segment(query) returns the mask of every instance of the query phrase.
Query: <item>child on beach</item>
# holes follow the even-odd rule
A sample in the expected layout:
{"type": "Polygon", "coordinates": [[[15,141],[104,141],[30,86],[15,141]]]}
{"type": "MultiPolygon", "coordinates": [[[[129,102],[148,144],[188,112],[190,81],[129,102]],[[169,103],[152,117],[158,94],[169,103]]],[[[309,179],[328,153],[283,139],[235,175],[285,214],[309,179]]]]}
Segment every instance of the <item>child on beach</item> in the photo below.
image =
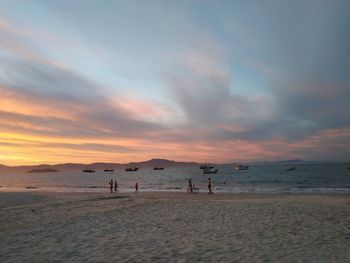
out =
{"type": "Polygon", "coordinates": [[[208,181],[208,187],[209,193],[207,194],[213,194],[211,187],[211,179],[209,176],[208,181]]]}
{"type": "Polygon", "coordinates": [[[139,192],[138,187],[138,183],[136,181],[135,188],[135,193],[138,193],[139,192]]]}
{"type": "Polygon", "coordinates": [[[118,188],[118,184],[116,179],[114,185],[114,193],[118,193],[116,192],[120,193],[119,192],[117,188],[118,188]]]}

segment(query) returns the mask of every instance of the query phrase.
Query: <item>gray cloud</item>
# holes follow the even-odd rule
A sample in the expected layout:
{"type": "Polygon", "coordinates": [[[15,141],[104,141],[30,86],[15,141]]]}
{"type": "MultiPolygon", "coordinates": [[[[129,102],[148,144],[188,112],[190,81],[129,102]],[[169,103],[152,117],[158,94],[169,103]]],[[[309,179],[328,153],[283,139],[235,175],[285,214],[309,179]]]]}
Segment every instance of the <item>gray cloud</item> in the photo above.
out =
{"type": "MultiPolygon", "coordinates": [[[[234,90],[244,88],[232,86],[230,76],[235,76],[235,72],[228,74],[233,69],[227,62],[216,59],[211,52],[203,51],[204,61],[212,59],[213,63],[211,70],[215,71],[220,70],[222,75],[211,76],[191,71],[186,63],[183,63],[188,73],[177,76],[173,73],[169,74],[171,92],[190,123],[214,128],[207,129],[206,138],[229,140],[239,139],[253,141],[259,141],[277,138],[290,142],[306,139],[322,131],[332,129],[346,129],[350,127],[350,105],[349,101],[350,91],[350,61],[348,57],[350,50],[350,17],[348,13],[350,6],[348,1],[320,1],[317,5],[312,1],[301,1],[287,2],[265,1],[252,7],[251,3],[223,5],[213,4],[213,8],[220,13],[219,19],[222,33],[229,37],[233,45],[225,48],[237,64],[245,66],[253,78],[259,73],[265,82],[260,89],[267,89],[269,99],[263,103],[253,98],[241,95],[234,90]],[[225,124],[246,128],[242,131],[235,131],[225,128],[225,124]]],[[[198,43],[199,53],[203,44],[198,43]]]]}
{"type": "Polygon", "coordinates": [[[80,75],[70,70],[61,68],[52,64],[38,61],[21,58],[10,59],[2,57],[1,69],[1,75],[0,84],[15,89],[37,93],[39,94],[51,96],[57,99],[63,99],[71,101],[77,98],[83,98],[86,100],[93,98],[101,92],[96,88],[97,84],[93,83],[80,75]]]}

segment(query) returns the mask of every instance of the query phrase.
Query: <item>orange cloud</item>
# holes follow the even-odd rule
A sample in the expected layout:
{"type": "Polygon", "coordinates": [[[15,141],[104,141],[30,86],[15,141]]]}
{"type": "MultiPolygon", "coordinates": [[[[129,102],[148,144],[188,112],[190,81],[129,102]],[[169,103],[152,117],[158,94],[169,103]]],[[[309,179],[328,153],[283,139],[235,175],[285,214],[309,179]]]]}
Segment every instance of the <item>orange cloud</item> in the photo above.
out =
{"type": "Polygon", "coordinates": [[[214,127],[179,126],[175,128],[164,126],[155,126],[148,130],[131,130],[118,135],[119,126],[114,125],[110,126],[108,120],[101,122],[98,118],[104,115],[88,115],[105,106],[112,116],[121,113],[127,117],[124,121],[125,125],[136,120],[136,129],[139,122],[143,124],[147,119],[168,118],[168,113],[171,118],[173,113],[166,108],[140,100],[129,100],[124,97],[121,104],[115,99],[110,99],[93,105],[87,104],[83,101],[58,101],[53,98],[47,101],[25,93],[1,87],[3,102],[0,106],[0,112],[9,113],[8,118],[0,117],[0,163],[15,165],[39,163],[49,163],[76,162],[89,163],[98,161],[107,162],[122,162],[139,161],[156,157],[172,159],[181,161],[216,162],[246,161],[253,160],[273,160],[287,158],[303,158],[305,151],[312,151],[314,156],[325,154],[328,148],[346,148],[350,139],[350,129],[332,129],[321,131],[305,139],[293,142],[289,142],[282,138],[256,141],[237,139],[224,139],[220,137],[210,136],[220,129],[235,133],[243,133],[250,130],[244,124],[238,125],[224,123],[214,127]],[[59,119],[64,120],[63,127],[31,122],[37,117],[46,120],[59,119]],[[11,119],[12,114],[17,114],[22,117],[18,119],[11,119]],[[95,131],[97,133],[79,133],[80,130],[95,131]],[[73,129],[72,133],[65,133],[67,129],[73,129]]]}
{"type": "Polygon", "coordinates": [[[110,103],[129,116],[136,119],[145,121],[156,122],[165,122],[170,119],[173,120],[177,117],[175,111],[165,105],[157,103],[146,101],[141,99],[133,98],[124,95],[122,96],[114,97],[110,99],[110,103]]]}
{"type": "MultiPolygon", "coordinates": [[[[120,162],[141,161],[149,158],[158,157],[179,160],[205,162],[205,161],[216,162],[246,161],[253,160],[275,160],[283,158],[298,158],[303,156],[299,151],[308,148],[322,150],[322,144],[327,140],[324,136],[328,138],[336,138],[340,133],[336,131],[325,131],[317,137],[301,142],[289,143],[279,139],[257,142],[252,142],[240,140],[205,142],[171,142],[163,143],[153,139],[133,138],[115,138],[111,139],[83,138],[79,139],[52,137],[48,136],[46,137],[21,134],[0,134],[0,159],[2,163],[16,165],[38,163],[49,163],[76,162],[89,163],[97,161],[116,162],[120,162]]],[[[349,138],[350,131],[341,131],[340,134],[349,138]]]]}
{"type": "Polygon", "coordinates": [[[75,120],[75,116],[71,113],[78,107],[75,105],[69,105],[70,111],[68,111],[64,102],[59,102],[60,105],[56,105],[52,103],[54,101],[45,102],[35,98],[31,96],[26,95],[20,92],[3,87],[0,86],[1,96],[0,111],[12,113],[16,113],[30,116],[49,117],[54,117],[66,119],[71,120],[75,120]]]}

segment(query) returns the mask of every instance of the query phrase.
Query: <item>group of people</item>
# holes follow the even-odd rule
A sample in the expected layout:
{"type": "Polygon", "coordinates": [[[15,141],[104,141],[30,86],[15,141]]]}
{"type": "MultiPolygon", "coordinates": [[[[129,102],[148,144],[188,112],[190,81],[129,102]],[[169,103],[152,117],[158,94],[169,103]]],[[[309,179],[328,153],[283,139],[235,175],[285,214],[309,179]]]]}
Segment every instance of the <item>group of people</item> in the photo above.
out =
{"type": "Polygon", "coordinates": [[[116,193],[118,192],[119,194],[118,188],[118,184],[116,179],[113,184],[113,179],[111,179],[109,183],[110,194],[111,193],[116,193]]]}
{"type": "MultiPolygon", "coordinates": [[[[199,189],[200,188],[198,188],[194,186],[196,185],[192,184],[192,180],[190,177],[188,180],[188,185],[187,192],[190,193],[198,193],[199,189]]],[[[211,179],[209,176],[208,181],[208,192],[209,190],[208,194],[213,194],[212,188],[211,185],[211,179]]]]}
{"type": "MultiPolygon", "coordinates": [[[[118,189],[118,185],[117,180],[110,179],[109,185],[110,193],[119,193],[118,189]]],[[[199,190],[200,189],[193,184],[192,185],[192,180],[190,177],[188,180],[188,185],[187,192],[190,193],[198,193],[199,190]]],[[[208,194],[213,194],[212,188],[211,185],[211,179],[209,176],[208,181],[208,194]]],[[[134,187],[135,187],[135,193],[138,193],[139,191],[139,186],[137,182],[136,183],[134,187]]]]}
{"type": "MultiPolygon", "coordinates": [[[[109,183],[110,194],[111,193],[117,193],[117,192],[119,193],[118,189],[118,185],[117,180],[114,180],[114,183],[112,178],[109,183]]],[[[138,193],[139,191],[139,187],[137,182],[136,181],[135,188],[135,193],[138,193]]]]}

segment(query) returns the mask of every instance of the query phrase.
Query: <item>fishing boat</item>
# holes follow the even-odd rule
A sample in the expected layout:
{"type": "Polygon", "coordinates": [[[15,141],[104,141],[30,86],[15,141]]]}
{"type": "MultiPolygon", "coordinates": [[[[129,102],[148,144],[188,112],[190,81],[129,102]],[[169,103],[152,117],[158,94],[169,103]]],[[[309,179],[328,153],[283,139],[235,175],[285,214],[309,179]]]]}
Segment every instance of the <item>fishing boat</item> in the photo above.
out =
{"type": "Polygon", "coordinates": [[[292,166],[289,166],[285,169],[288,171],[292,171],[296,170],[296,167],[292,166]]]}
{"type": "Polygon", "coordinates": [[[131,172],[138,171],[138,169],[140,168],[136,167],[127,166],[125,169],[126,172],[131,172]]]}
{"type": "Polygon", "coordinates": [[[214,167],[211,168],[207,167],[203,169],[203,174],[216,174],[218,171],[218,169],[213,169],[214,167]]]}
{"type": "Polygon", "coordinates": [[[95,170],[89,169],[85,169],[81,172],[86,173],[95,173],[95,170]]]}
{"type": "Polygon", "coordinates": [[[164,167],[157,167],[159,166],[155,167],[154,166],[153,170],[164,170],[164,167]]]}
{"type": "Polygon", "coordinates": [[[135,167],[134,168],[130,167],[128,168],[126,168],[125,171],[129,172],[134,171],[138,171],[139,168],[135,167]]]}
{"type": "Polygon", "coordinates": [[[205,163],[204,165],[200,165],[200,167],[199,168],[203,170],[204,169],[212,169],[215,167],[213,166],[208,163],[209,164],[205,163]]]}
{"type": "Polygon", "coordinates": [[[250,165],[243,165],[239,164],[241,165],[236,165],[235,168],[237,170],[248,170],[249,166],[250,165]]]}
{"type": "Polygon", "coordinates": [[[104,172],[114,172],[114,169],[104,169],[104,172]]]}

